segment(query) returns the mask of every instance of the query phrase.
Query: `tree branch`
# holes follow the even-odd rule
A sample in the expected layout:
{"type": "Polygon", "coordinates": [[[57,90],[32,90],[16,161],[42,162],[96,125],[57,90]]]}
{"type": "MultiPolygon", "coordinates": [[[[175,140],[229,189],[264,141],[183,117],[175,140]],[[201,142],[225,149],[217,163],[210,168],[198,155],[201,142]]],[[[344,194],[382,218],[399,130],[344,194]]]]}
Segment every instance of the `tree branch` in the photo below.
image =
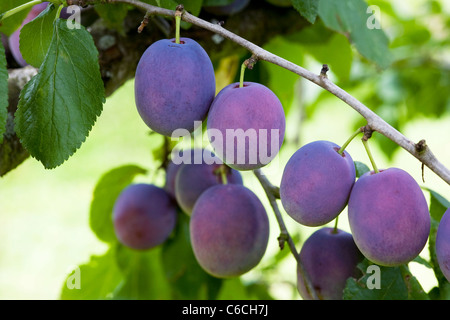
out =
{"type": "MultiPolygon", "coordinates": [[[[250,51],[252,55],[258,59],[272,63],[292,72],[312,82],[328,91],[347,104],[351,107],[367,120],[369,126],[372,130],[376,131],[385,136],[407,151],[430,169],[448,184],[450,185],[450,170],[443,165],[434,155],[428,147],[423,151],[419,153],[416,149],[416,144],[390,125],[361,102],[331,81],[322,73],[316,74],[305,69],[287,60],[269,52],[257,45],[227,30],[218,24],[213,24],[186,12],[182,15],[182,20],[208,30],[236,43],[250,51]]],[[[156,14],[170,17],[174,17],[175,11],[168,10],[150,5],[134,0],[110,0],[110,2],[120,2],[129,4],[146,11],[150,14],[156,14]]]]}
{"type": "Polygon", "coordinates": [[[277,222],[279,226],[280,230],[280,235],[278,238],[280,246],[280,250],[284,248],[284,243],[287,242],[291,252],[295,258],[297,262],[298,271],[301,275],[305,283],[306,288],[311,297],[315,300],[319,299],[318,298],[314,288],[301,260],[300,261],[300,256],[290,235],[286,227],[282,216],[277,204],[277,197],[279,197],[279,189],[273,185],[271,183],[259,168],[252,171],[259,181],[263,188],[268,198],[270,204],[275,214],[277,222]]]}

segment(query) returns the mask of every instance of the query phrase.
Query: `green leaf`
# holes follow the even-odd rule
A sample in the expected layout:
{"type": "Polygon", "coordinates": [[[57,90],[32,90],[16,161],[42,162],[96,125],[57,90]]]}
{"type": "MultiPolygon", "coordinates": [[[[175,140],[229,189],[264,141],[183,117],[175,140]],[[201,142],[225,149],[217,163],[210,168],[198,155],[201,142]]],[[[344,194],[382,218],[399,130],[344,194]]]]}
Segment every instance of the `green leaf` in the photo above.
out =
{"type": "Polygon", "coordinates": [[[203,6],[224,6],[232,4],[235,0],[204,0],[203,2],[203,6]]]}
{"type": "Polygon", "coordinates": [[[0,144],[3,140],[3,135],[6,131],[6,126],[8,111],[7,112],[8,104],[8,79],[7,64],[4,47],[0,41],[0,144]]]}
{"type": "Polygon", "coordinates": [[[434,190],[424,187],[423,188],[423,189],[429,191],[430,195],[430,214],[433,219],[438,223],[441,219],[443,215],[450,206],[450,202],[445,198],[434,190]]]}
{"type": "Polygon", "coordinates": [[[343,297],[346,300],[404,300],[408,299],[408,289],[403,279],[401,271],[399,267],[389,267],[377,266],[366,259],[357,266],[363,273],[363,277],[359,279],[351,278],[347,279],[347,281],[343,297]],[[376,284],[376,281],[379,276],[380,282],[379,288],[370,286],[376,284]],[[368,269],[371,265],[375,266],[373,271],[368,269]]]}
{"type": "Polygon", "coordinates": [[[145,174],[146,170],[135,165],[126,165],[110,170],[101,177],[96,186],[93,193],[93,199],[90,208],[90,218],[89,222],[92,230],[100,240],[109,243],[114,243],[117,239],[114,230],[112,215],[114,204],[121,191],[132,182],[136,175],[141,174],[145,174]]]}
{"type": "Polygon", "coordinates": [[[124,27],[123,23],[129,9],[128,5],[120,3],[109,3],[105,4],[94,5],[95,10],[98,14],[103,20],[108,28],[113,29],[117,31],[122,34],[124,34],[124,27]]]}
{"type": "Polygon", "coordinates": [[[142,1],[151,5],[156,6],[167,9],[171,10],[175,10],[175,9],[178,4],[178,2],[174,0],[144,0],[142,1]]]}
{"type": "Polygon", "coordinates": [[[81,146],[102,110],[104,101],[104,88],[98,64],[98,53],[91,35],[82,25],[69,30],[65,20],[59,19],[54,22],[53,37],[47,54],[38,74],[30,80],[21,92],[15,119],[15,126],[16,132],[25,148],[47,168],[53,168],[60,165],[72,155],[81,146]]]}
{"type": "Polygon", "coordinates": [[[53,24],[57,11],[53,5],[50,5],[33,20],[22,27],[20,34],[20,52],[27,63],[37,68],[39,68],[44,60],[47,53],[53,37],[53,24]]]}
{"type": "Polygon", "coordinates": [[[399,268],[408,291],[408,299],[411,300],[429,300],[430,298],[426,292],[423,289],[419,282],[411,273],[407,265],[403,265],[399,267],[399,268]]]}
{"type": "Polygon", "coordinates": [[[190,241],[189,224],[189,218],[184,213],[179,214],[177,226],[174,233],[174,237],[165,242],[162,249],[162,264],[165,271],[165,275],[171,286],[172,292],[173,299],[203,299],[212,300],[216,298],[222,284],[222,280],[211,276],[204,271],[198,263],[193,253],[190,241]]]}
{"type": "Polygon", "coordinates": [[[125,278],[120,287],[116,289],[115,299],[128,299],[137,300],[148,299],[155,300],[170,299],[170,287],[166,279],[164,270],[162,266],[160,257],[161,253],[161,246],[145,251],[139,251],[130,249],[124,246],[118,246],[116,253],[117,262],[125,278]]]}
{"type": "Polygon", "coordinates": [[[292,4],[295,9],[305,18],[311,23],[314,23],[317,17],[318,13],[318,11],[319,1],[315,0],[292,0],[292,4]]]}
{"type": "Polygon", "coordinates": [[[327,27],[338,32],[345,34],[351,43],[353,43],[362,56],[375,63],[382,68],[388,67],[391,62],[391,54],[388,47],[389,43],[387,36],[381,28],[369,28],[369,23],[373,17],[371,13],[367,13],[368,5],[362,0],[320,0],[319,5],[319,16],[327,27]]]}
{"type": "Polygon", "coordinates": [[[359,161],[354,161],[355,168],[356,174],[357,179],[367,172],[371,171],[370,170],[370,168],[365,164],[359,161]]]}
{"type": "MultiPolygon", "coordinates": [[[[0,32],[8,36],[15,32],[22,24],[22,23],[32,8],[28,8],[21,11],[3,20],[0,25],[0,32]]],[[[15,8],[30,1],[31,0],[0,0],[0,14],[15,8]]]]}
{"type": "Polygon", "coordinates": [[[123,275],[117,266],[115,256],[115,248],[113,247],[108,250],[103,256],[92,256],[89,262],[78,267],[70,272],[63,285],[60,298],[64,300],[90,300],[111,299],[116,288],[124,279],[123,275]]]}

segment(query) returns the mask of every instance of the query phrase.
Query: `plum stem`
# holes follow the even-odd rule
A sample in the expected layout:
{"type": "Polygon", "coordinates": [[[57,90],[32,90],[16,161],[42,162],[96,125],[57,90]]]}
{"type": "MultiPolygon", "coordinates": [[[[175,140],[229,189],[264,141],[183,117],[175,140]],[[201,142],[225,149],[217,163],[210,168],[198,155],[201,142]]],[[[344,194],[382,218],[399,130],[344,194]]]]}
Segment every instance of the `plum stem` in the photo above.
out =
{"type": "Polygon", "coordinates": [[[176,7],[175,16],[176,27],[175,34],[176,32],[175,38],[175,42],[176,44],[180,44],[180,33],[181,23],[181,19],[183,12],[184,8],[183,5],[179,5],[176,7]]]}
{"type": "Polygon", "coordinates": [[[8,11],[7,11],[0,15],[0,22],[9,17],[23,10],[28,9],[28,8],[41,3],[44,2],[41,0],[35,0],[28,2],[12,9],[8,11]]]}
{"type": "Polygon", "coordinates": [[[379,171],[373,157],[371,152],[369,146],[367,139],[364,139],[363,137],[362,141],[371,163],[375,173],[379,173],[379,171]]]}
{"type": "Polygon", "coordinates": [[[359,134],[363,132],[363,128],[365,127],[361,127],[356,131],[354,132],[342,146],[339,150],[338,152],[341,156],[346,148],[355,137],[359,134]]]}
{"type": "Polygon", "coordinates": [[[222,181],[222,183],[226,185],[228,183],[227,174],[227,167],[226,169],[225,165],[221,165],[220,169],[220,173],[222,181]]]}
{"type": "Polygon", "coordinates": [[[246,63],[244,63],[246,62],[242,63],[240,73],[240,79],[239,88],[242,88],[244,83],[244,78],[245,70],[247,67],[246,63]]]}
{"type": "Polygon", "coordinates": [[[338,215],[335,219],[335,223],[334,228],[332,233],[336,234],[337,232],[338,234],[338,220],[339,216],[338,215]]]}
{"type": "Polygon", "coordinates": [[[273,191],[276,190],[280,190],[272,184],[262,172],[260,169],[254,169],[253,172],[259,181],[263,188],[269,201],[272,208],[275,214],[276,219],[280,229],[280,235],[278,238],[280,249],[284,248],[284,243],[287,242],[289,246],[290,250],[297,262],[298,270],[305,282],[307,291],[314,300],[318,300],[317,294],[307,273],[300,258],[300,256],[290,235],[287,229],[280,211],[277,204],[277,194],[279,197],[279,193],[273,191]]]}

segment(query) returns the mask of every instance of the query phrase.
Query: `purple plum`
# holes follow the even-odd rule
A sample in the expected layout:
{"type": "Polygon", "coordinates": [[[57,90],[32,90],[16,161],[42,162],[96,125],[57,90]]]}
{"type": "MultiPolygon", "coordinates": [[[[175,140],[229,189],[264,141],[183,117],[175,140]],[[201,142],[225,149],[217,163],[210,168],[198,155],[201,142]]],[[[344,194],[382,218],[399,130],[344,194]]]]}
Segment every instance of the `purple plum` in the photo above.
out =
{"type": "Polygon", "coordinates": [[[397,168],[390,168],[377,172],[371,171],[366,173],[359,178],[352,189],[348,205],[348,214],[349,224],[356,244],[360,250],[370,261],[383,266],[396,266],[409,262],[419,254],[427,242],[430,230],[430,216],[426,199],[418,183],[404,170],[397,168]]]}
{"type": "Polygon", "coordinates": [[[252,191],[241,185],[235,184],[220,184],[207,189],[198,199],[193,210],[190,222],[191,243],[196,259],[204,270],[215,277],[224,278],[239,276],[253,269],[263,257],[267,247],[269,235],[269,221],[264,207],[258,198],[252,191]]]}
{"type": "Polygon", "coordinates": [[[175,129],[183,129],[191,132],[195,129],[194,121],[204,121],[215,95],[215,76],[212,62],[203,48],[194,40],[187,38],[180,38],[180,44],[176,44],[174,39],[164,39],[155,42],[144,52],[137,67],[135,78],[135,100],[138,111],[144,122],[154,131],[170,137],[175,129]]]}
{"type": "Polygon", "coordinates": [[[189,215],[191,214],[196,201],[204,191],[213,186],[223,183],[221,175],[219,171],[223,167],[226,173],[227,183],[236,184],[244,184],[240,172],[230,168],[223,164],[209,164],[203,163],[201,164],[185,164],[181,166],[177,173],[175,180],[175,194],[177,202],[184,212],[189,215]]]}
{"type": "Polygon", "coordinates": [[[239,83],[230,84],[220,91],[212,103],[207,122],[207,133],[212,146],[217,155],[221,159],[229,166],[237,170],[251,170],[263,167],[272,161],[278,153],[284,140],[285,126],[285,117],[282,105],[276,95],[266,86],[252,82],[244,82],[243,87],[239,87],[239,83]]]}
{"type": "Polygon", "coordinates": [[[310,226],[318,226],[326,224],[338,216],[346,206],[356,178],[354,163],[348,152],[344,151],[341,156],[338,152],[340,147],[332,142],[319,140],[306,144],[295,152],[288,161],[284,169],[280,186],[280,198],[285,211],[296,221],[303,225],[310,226]]]}
{"type": "MultiPolygon", "coordinates": [[[[339,229],[329,228],[321,228],[313,233],[305,242],[302,247],[300,253],[300,259],[305,271],[309,278],[317,296],[321,300],[341,300],[346,283],[346,280],[350,277],[357,277],[360,273],[356,265],[363,260],[363,256],[355,244],[352,235],[339,229]]],[[[299,292],[303,299],[308,300],[313,299],[306,288],[304,279],[298,267],[297,268],[297,287],[299,292]]]]}
{"type": "Polygon", "coordinates": [[[440,269],[448,281],[450,281],[450,209],[447,209],[440,221],[439,224],[436,236],[435,249],[436,255],[440,269]]]}
{"type": "Polygon", "coordinates": [[[130,185],[122,191],[115,203],[113,213],[113,219],[115,232],[118,239],[124,245],[137,250],[144,250],[152,248],[162,243],[167,239],[174,229],[177,217],[177,210],[176,205],[168,193],[164,190],[156,186],[149,184],[140,183],[130,185]]]}

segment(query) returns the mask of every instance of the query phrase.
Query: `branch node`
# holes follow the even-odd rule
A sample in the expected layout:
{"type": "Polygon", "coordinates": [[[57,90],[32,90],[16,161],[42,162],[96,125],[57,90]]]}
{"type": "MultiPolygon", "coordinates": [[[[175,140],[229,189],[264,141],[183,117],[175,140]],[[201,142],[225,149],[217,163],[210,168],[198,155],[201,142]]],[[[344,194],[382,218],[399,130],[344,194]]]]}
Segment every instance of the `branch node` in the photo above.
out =
{"type": "Polygon", "coordinates": [[[323,77],[327,78],[327,73],[329,70],[329,68],[327,64],[323,64],[320,74],[321,77],[323,77]]]}
{"type": "Polygon", "coordinates": [[[180,4],[176,6],[175,12],[175,16],[177,16],[182,17],[182,16],[184,12],[184,8],[183,4],[180,4]]]}
{"type": "Polygon", "coordinates": [[[419,155],[422,155],[427,149],[428,148],[426,142],[424,138],[417,143],[415,145],[415,149],[418,154],[419,152],[419,155]]]}
{"type": "Polygon", "coordinates": [[[367,125],[362,127],[361,126],[361,130],[364,134],[362,140],[367,141],[371,138],[374,131],[369,125],[367,125]]]}
{"type": "Polygon", "coordinates": [[[280,250],[283,250],[284,248],[285,242],[288,241],[289,236],[285,231],[281,231],[279,236],[277,238],[279,245],[280,250]]]}
{"type": "Polygon", "coordinates": [[[258,59],[255,55],[252,55],[252,56],[244,61],[244,63],[245,67],[251,70],[252,70],[255,64],[257,63],[258,59]]]}

